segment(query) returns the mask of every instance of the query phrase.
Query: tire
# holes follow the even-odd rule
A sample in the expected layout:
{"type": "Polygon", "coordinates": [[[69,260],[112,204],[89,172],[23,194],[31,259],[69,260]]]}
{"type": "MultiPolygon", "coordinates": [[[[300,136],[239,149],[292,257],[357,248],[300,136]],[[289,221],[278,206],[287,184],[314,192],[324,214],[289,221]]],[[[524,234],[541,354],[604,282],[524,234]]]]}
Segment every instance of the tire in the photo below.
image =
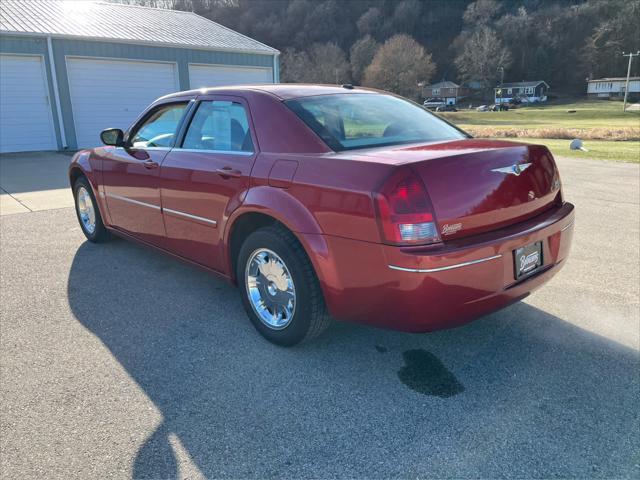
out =
{"type": "Polygon", "coordinates": [[[74,200],[76,215],[82,231],[87,239],[94,243],[102,243],[110,240],[111,235],[104,225],[98,206],[91,187],[86,177],[82,176],[75,181],[73,186],[74,200]],[[86,213],[92,211],[93,214],[86,213]],[[90,218],[87,222],[87,216],[90,218]]]}
{"type": "Polygon", "coordinates": [[[238,257],[236,275],[244,308],[255,328],[269,341],[280,346],[292,346],[315,337],[322,333],[329,325],[331,321],[327,311],[319,282],[312,265],[302,246],[292,233],[279,226],[269,226],[255,231],[248,236],[241,247],[238,257]],[[278,312],[282,313],[282,319],[274,318],[271,308],[264,308],[261,315],[255,305],[264,299],[263,306],[274,300],[278,312]],[[293,300],[287,304],[288,319],[285,319],[284,307],[280,297],[293,300]]]}

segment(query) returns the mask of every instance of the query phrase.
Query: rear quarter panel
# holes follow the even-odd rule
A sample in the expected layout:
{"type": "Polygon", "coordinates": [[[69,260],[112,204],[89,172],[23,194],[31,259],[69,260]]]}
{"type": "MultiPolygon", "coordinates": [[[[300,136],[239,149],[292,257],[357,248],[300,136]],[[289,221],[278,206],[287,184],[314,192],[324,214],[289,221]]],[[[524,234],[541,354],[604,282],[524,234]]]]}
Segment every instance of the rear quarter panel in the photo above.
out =
{"type": "MultiPolygon", "coordinates": [[[[293,230],[302,233],[319,233],[372,242],[380,242],[380,236],[376,218],[372,194],[390,173],[391,167],[383,164],[354,160],[347,157],[334,154],[307,155],[297,154],[281,154],[263,153],[255,165],[252,174],[252,189],[269,188],[275,197],[288,198],[293,206],[288,208],[287,216],[293,230]],[[269,177],[274,163],[279,160],[291,161],[299,163],[292,181],[286,188],[275,188],[269,185],[269,177]]],[[[251,192],[246,201],[251,200],[251,192]]]]}

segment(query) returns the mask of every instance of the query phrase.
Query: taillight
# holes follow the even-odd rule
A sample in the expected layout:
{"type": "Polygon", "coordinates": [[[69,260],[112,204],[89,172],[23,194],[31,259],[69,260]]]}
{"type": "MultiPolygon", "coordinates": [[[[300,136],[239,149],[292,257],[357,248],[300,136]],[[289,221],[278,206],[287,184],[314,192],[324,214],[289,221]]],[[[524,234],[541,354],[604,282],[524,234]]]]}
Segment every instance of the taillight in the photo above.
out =
{"type": "Polygon", "coordinates": [[[439,242],[440,238],[433,213],[432,205],[423,182],[410,169],[401,169],[384,183],[379,192],[374,194],[383,239],[384,243],[399,244],[423,244],[439,242]]]}
{"type": "Polygon", "coordinates": [[[557,190],[557,193],[555,199],[556,204],[561,206],[564,202],[563,198],[562,185],[557,167],[555,169],[552,186],[552,190],[557,190]]]}

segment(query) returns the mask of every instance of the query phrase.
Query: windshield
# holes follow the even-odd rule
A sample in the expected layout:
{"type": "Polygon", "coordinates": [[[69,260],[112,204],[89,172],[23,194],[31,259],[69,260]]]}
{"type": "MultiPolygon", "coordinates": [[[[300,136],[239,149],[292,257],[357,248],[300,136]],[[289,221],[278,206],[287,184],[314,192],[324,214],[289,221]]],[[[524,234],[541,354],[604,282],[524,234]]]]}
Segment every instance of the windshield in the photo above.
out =
{"type": "Polygon", "coordinates": [[[419,106],[391,95],[377,94],[351,94],[343,94],[314,96],[285,101],[286,105],[335,151],[404,144],[430,142],[461,139],[467,137],[461,131],[419,106]]]}

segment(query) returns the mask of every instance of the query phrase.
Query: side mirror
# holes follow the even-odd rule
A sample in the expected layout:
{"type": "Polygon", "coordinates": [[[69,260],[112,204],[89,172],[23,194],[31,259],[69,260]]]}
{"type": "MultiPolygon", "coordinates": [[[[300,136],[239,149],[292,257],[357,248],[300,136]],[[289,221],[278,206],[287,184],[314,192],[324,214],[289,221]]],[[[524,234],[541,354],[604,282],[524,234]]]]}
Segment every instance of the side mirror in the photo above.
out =
{"type": "Polygon", "coordinates": [[[102,131],[100,135],[101,141],[106,145],[119,147],[124,146],[124,134],[122,130],[117,128],[110,128],[102,131]]]}

